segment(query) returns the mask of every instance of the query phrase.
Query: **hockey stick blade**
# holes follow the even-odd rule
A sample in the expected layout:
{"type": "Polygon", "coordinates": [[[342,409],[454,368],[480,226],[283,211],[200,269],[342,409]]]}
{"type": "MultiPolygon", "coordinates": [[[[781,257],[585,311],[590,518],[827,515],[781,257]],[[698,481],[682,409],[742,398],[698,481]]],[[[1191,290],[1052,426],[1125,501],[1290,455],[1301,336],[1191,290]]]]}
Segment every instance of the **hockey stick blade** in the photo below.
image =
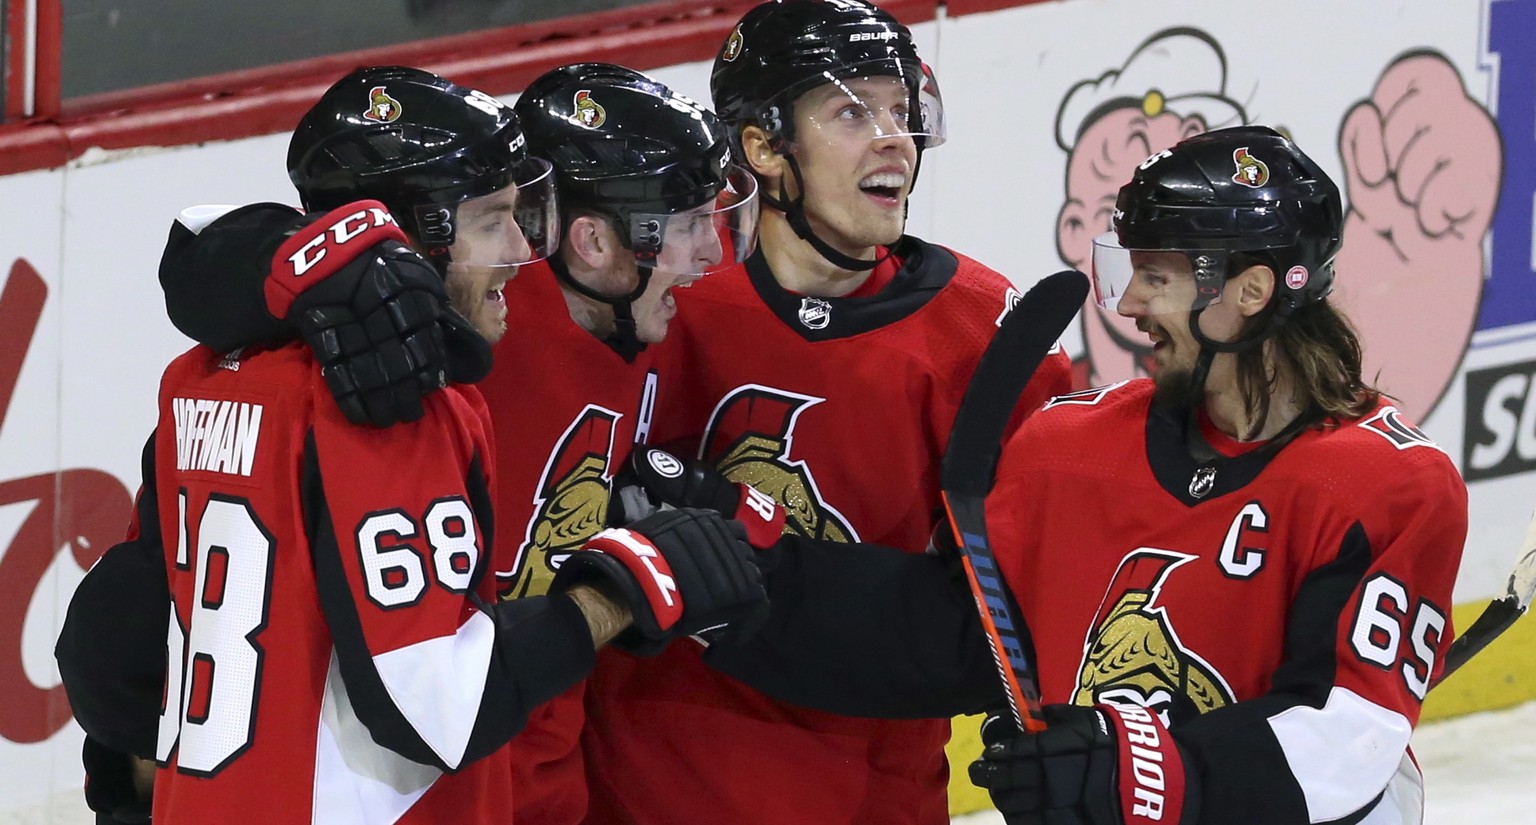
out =
{"type": "Polygon", "coordinates": [[[1018,621],[1019,611],[1001,576],[987,536],[984,502],[992,487],[1003,435],[1026,385],[1083,304],[1088,294],[1088,280],[1082,273],[1070,269],[1047,277],[1030,289],[1005,317],[982,355],[957,412],[943,460],[941,482],[945,506],[967,576],[1018,729],[1035,733],[1045,728],[1040,716],[1038,691],[1022,634],[1028,630],[1018,621]]]}
{"type": "Polygon", "coordinates": [[[1510,574],[1505,595],[1492,601],[1477,619],[1451,643],[1445,657],[1445,664],[1435,684],[1441,683],[1504,632],[1527,611],[1536,588],[1536,516],[1533,516],[1516,562],[1510,574]]]}

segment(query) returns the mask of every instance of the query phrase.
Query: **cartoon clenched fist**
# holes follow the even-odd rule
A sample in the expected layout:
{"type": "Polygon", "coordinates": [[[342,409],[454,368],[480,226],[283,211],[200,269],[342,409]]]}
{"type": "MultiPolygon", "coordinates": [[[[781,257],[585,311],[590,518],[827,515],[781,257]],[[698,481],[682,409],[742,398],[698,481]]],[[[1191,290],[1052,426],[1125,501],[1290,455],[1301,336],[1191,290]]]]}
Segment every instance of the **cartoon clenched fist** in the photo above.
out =
{"type": "Polygon", "coordinates": [[[1369,99],[1358,102],[1344,118],[1339,137],[1348,209],[1334,297],[1359,328],[1364,349],[1366,378],[1400,400],[1399,407],[1417,421],[1426,417],[1455,373],[1476,320],[1484,273],[1482,245],[1496,203],[1502,168],[1502,150],[1495,122],[1478,103],[1469,98],[1457,70],[1440,54],[1415,52],[1387,66],[1369,99]]]}

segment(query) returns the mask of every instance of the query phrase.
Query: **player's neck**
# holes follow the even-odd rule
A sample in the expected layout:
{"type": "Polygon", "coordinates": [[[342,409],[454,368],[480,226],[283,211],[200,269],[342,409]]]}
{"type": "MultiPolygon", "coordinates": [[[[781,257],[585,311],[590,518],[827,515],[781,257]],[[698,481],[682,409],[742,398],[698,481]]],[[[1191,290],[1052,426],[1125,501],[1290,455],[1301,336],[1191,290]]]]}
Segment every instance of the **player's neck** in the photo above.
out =
{"type": "Polygon", "coordinates": [[[605,340],[615,330],[614,312],[612,307],[582,295],[562,283],[560,289],[572,320],[580,327],[600,340],[605,340]]]}
{"type": "Polygon", "coordinates": [[[1295,386],[1286,370],[1279,371],[1271,386],[1267,414],[1262,422],[1255,420],[1234,372],[1227,372],[1218,378],[1214,369],[1211,379],[1207,381],[1205,392],[1205,410],[1212,424],[1221,432],[1238,441],[1267,441],[1280,433],[1302,412],[1303,406],[1296,398],[1295,386]]]}
{"type": "MultiPolygon", "coordinates": [[[[787,291],[813,297],[840,297],[854,291],[870,277],[870,271],[853,271],[840,268],[826,259],[808,243],[797,236],[782,214],[775,210],[764,209],[759,228],[759,246],[778,284],[787,291]]],[[[863,250],[838,250],[855,258],[873,260],[876,256],[876,247],[870,247],[863,250]]]]}

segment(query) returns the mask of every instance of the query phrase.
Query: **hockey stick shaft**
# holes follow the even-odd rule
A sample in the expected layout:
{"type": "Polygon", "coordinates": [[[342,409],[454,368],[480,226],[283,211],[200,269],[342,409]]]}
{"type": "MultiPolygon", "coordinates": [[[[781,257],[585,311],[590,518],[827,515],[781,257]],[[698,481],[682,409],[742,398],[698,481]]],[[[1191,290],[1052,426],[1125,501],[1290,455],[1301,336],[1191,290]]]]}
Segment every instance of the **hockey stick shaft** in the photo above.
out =
{"type": "Polygon", "coordinates": [[[946,512],[962,555],[963,567],[1019,730],[1037,732],[1045,728],[1040,718],[1039,695],[1024,636],[1027,631],[999,569],[988,537],[985,518],[985,500],[992,487],[1003,435],[1027,383],[1055,345],[1087,297],[1088,281],[1081,272],[1065,271],[1047,277],[1031,288],[1004,318],[982,356],[957,413],[943,461],[941,483],[946,512]]]}
{"type": "Polygon", "coordinates": [[[1536,591],[1536,516],[1533,516],[1514,566],[1510,573],[1505,595],[1493,600],[1474,622],[1453,641],[1447,650],[1442,671],[1432,687],[1439,684],[1459,669],[1517,621],[1527,610],[1536,591]]]}

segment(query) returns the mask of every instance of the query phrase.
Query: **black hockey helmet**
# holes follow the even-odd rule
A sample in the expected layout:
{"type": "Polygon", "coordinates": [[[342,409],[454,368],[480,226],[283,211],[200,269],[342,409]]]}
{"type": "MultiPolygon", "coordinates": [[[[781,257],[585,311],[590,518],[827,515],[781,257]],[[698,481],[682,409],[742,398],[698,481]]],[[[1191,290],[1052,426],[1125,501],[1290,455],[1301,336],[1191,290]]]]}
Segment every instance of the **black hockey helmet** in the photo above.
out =
{"type": "Polygon", "coordinates": [[[529,156],[522,131],[512,110],[491,96],[418,69],[395,66],[359,68],[332,85],[301,120],[290,139],[288,171],[306,209],[327,210],[365,197],[382,201],[435,262],[445,264],[456,237],[456,217],[460,204],[517,185],[516,219],[536,261],[558,246],[558,215],[549,163],[529,156]]]}
{"type": "Polygon", "coordinates": [[[863,128],[869,140],[911,136],[918,155],[907,190],[915,183],[923,151],[945,141],[945,115],[936,79],[919,57],[910,31],[884,10],[865,0],[769,0],[746,12],[723,45],[711,72],[711,93],[717,113],[731,125],[733,143],[740,152],[742,129],[750,125],[763,129],[773,151],[785,155],[800,194],[791,200],[782,184],[779,192],[763,192],[762,202],[782,212],[795,233],[835,266],[852,271],[873,269],[880,261],[857,259],[840,252],[815,234],[804,212],[804,180],[793,150],[797,141],[809,140],[824,128],[838,140],[846,138],[849,122],[863,128]],[[802,94],[827,86],[842,94],[837,111],[852,107],[863,116],[843,122],[841,113],[824,125],[814,117],[797,121],[795,107],[802,94]],[[895,77],[906,90],[898,101],[879,100],[857,81],[895,77]]]}
{"type": "Polygon", "coordinates": [[[757,211],[755,179],[733,163],[726,128],[711,111],[640,72],[612,64],[584,63],[561,67],[544,74],[529,85],[514,107],[528,140],[529,152],[552,162],[563,209],[582,208],[611,216],[622,241],[642,263],[653,263],[662,253],[670,218],[686,212],[691,220],[711,224],[729,246],[715,266],[729,265],[745,258],[754,247],[757,211]]]}
{"type": "Polygon", "coordinates": [[[716,112],[736,129],[751,123],[762,127],[773,140],[794,141],[793,102],[803,93],[821,85],[860,76],[891,76],[903,80],[909,91],[905,133],[916,137],[919,150],[944,142],[944,113],[935,78],[920,58],[909,30],[884,10],[865,0],[772,0],[752,8],[738,23],[717,56],[711,74],[711,92],[716,112]]]}
{"type": "Polygon", "coordinates": [[[1331,292],[1334,276],[1333,261],[1341,246],[1343,219],[1342,199],[1336,183],[1289,139],[1266,126],[1242,126],[1199,134],[1149,158],[1119,192],[1113,222],[1114,232],[1095,241],[1095,279],[1099,282],[1101,303],[1118,298],[1131,273],[1128,261],[1121,268],[1110,262],[1116,250],[1174,250],[1186,252],[1193,264],[1198,291],[1194,309],[1200,310],[1219,295],[1225,279],[1238,273],[1228,262],[1236,254],[1269,266],[1276,275],[1276,315],[1283,319],[1301,307],[1321,300],[1331,292]]]}
{"type": "Polygon", "coordinates": [[[637,284],[625,294],[608,294],[576,279],[560,255],[550,258],[551,269],[567,288],[614,308],[615,330],[607,342],[628,360],[646,346],[638,337],[631,305],[647,290],[654,269],[678,275],[703,275],[743,261],[755,248],[758,212],[757,181],[746,169],[732,164],[728,131],[713,113],[640,72],[612,64],[582,63],[553,69],[531,82],[514,107],[527,133],[530,152],[553,163],[566,221],[580,209],[607,216],[623,245],[634,253],[637,284]]]}

